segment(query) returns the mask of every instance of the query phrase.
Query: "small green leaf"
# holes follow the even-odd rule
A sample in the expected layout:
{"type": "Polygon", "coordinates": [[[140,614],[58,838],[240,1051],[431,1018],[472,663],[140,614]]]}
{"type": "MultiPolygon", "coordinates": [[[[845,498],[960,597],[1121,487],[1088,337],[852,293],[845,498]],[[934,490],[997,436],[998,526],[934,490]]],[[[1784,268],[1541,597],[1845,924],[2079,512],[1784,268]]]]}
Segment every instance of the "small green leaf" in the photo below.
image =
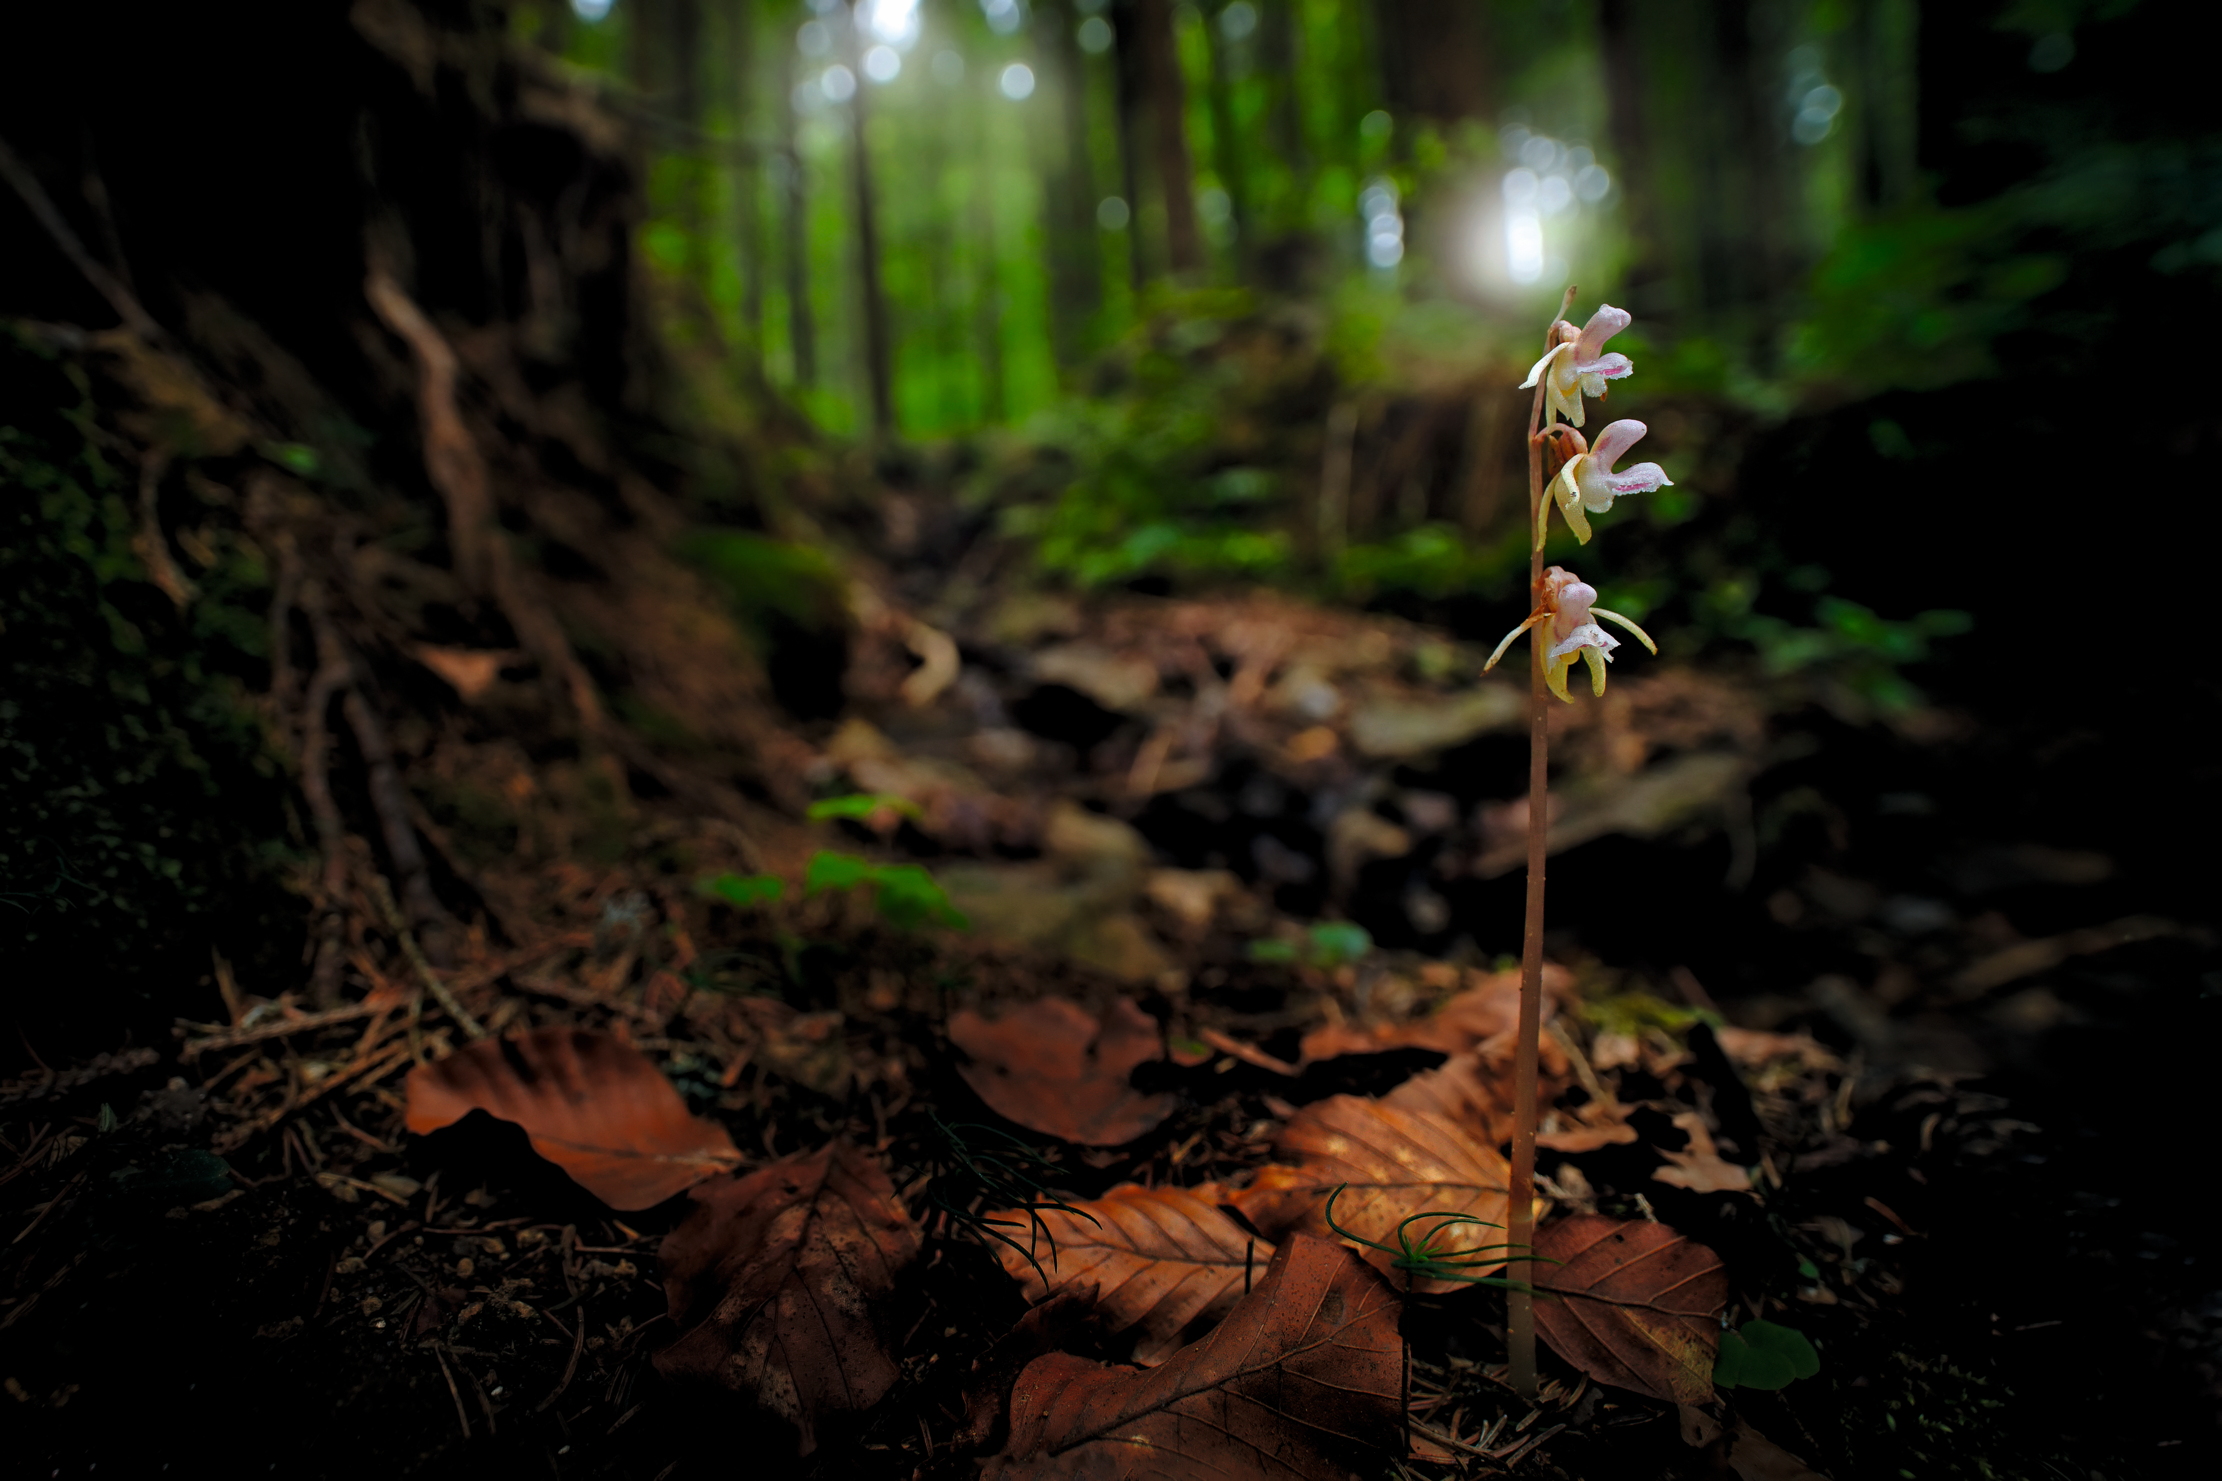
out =
{"type": "Polygon", "coordinates": [[[915,820],[923,816],[923,811],[918,804],[907,798],[892,794],[869,793],[823,799],[809,805],[806,815],[809,820],[842,819],[867,820],[880,811],[890,811],[915,820]]]}
{"type": "Polygon", "coordinates": [[[784,894],[784,883],[777,876],[765,874],[743,876],[728,872],[698,881],[697,893],[705,897],[719,899],[738,907],[746,908],[779,900],[784,894]]]}
{"type": "Polygon", "coordinates": [[[1262,963],[1293,963],[1297,958],[1297,947],[1292,943],[1284,940],[1270,939],[1257,939],[1248,943],[1246,953],[1249,960],[1262,963]]]}
{"type": "Polygon", "coordinates": [[[929,922],[959,929],[968,929],[970,920],[952,906],[945,891],[922,866],[914,864],[880,866],[877,872],[877,906],[882,918],[901,929],[914,929],[929,922]]]}
{"type": "Polygon", "coordinates": [[[1817,1280],[1821,1274],[1818,1268],[1810,1259],[1801,1258],[1798,1263],[1797,1269],[1800,1276],[1810,1280],[1817,1280]]]}
{"type": "Polygon", "coordinates": [[[1373,948],[1373,939],[1363,927],[1348,921],[1318,922],[1309,928],[1310,944],[1309,959],[1315,966],[1331,967],[1356,962],[1368,954],[1373,948]]]}
{"type": "Polygon", "coordinates": [[[118,1118],[111,1105],[104,1102],[99,1106],[97,1126],[97,1130],[104,1133],[114,1131],[119,1123],[118,1118]]]}
{"type": "Polygon", "coordinates": [[[824,891],[852,889],[874,879],[876,870],[870,861],[854,855],[822,849],[814,854],[806,868],[805,887],[806,895],[815,895],[824,891]]]}
{"type": "Polygon", "coordinates": [[[1722,1333],[1713,1382],[1720,1388],[1743,1387],[1758,1390],[1779,1390],[1795,1380],[1814,1376],[1820,1369],[1819,1355],[1808,1338],[1794,1329],[1756,1319],[1734,1332],[1722,1333]]]}
{"type": "Polygon", "coordinates": [[[321,467],[321,459],[314,447],[299,443],[267,442],[260,445],[259,451],[273,462],[298,475],[308,477],[316,475],[321,467]]]}

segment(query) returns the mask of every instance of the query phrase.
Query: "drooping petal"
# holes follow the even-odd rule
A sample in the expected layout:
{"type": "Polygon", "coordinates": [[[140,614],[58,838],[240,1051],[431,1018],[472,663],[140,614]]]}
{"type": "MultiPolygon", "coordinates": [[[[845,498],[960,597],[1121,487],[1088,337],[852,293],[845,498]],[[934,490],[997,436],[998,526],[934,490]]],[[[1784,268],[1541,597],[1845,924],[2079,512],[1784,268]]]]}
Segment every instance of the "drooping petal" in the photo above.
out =
{"type": "MultiPolygon", "coordinates": [[[[1587,381],[1592,378],[1601,381],[1623,378],[1631,374],[1634,367],[1628,357],[1616,351],[1587,362],[1577,359],[1574,363],[1574,370],[1587,381]]],[[[1589,394],[1602,394],[1594,391],[1589,394]]]]}
{"type": "Polygon", "coordinates": [[[1576,359],[1580,362],[1594,362],[1600,358],[1604,343],[1632,323],[1632,316],[1628,311],[1606,304],[1601,304],[1584,326],[1576,342],[1576,359]]]}
{"type": "Polygon", "coordinates": [[[1566,680],[1573,658],[1569,655],[1556,659],[1547,659],[1544,665],[1544,674],[1546,685],[1555,696],[1568,703],[1573,702],[1567,689],[1566,680]]]}
{"type": "Polygon", "coordinates": [[[1656,644],[1642,628],[1627,617],[1606,609],[1592,607],[1592,615],[1611,621],[1630,632],[1655,656],[1659,653],[1656,644]]]}
{"type": "MultiPolygon", "coordinates": [[[[1593,535],[1583,511],[1584,500],[1581,483],[1585,470],[1592,460],[1592,455],[1581,455],[1569,460],[1551,486],[1549,493],[1580,543],[1587,544],[1593,535]]],[[[1540,549],[1547,527],[1547,519],[1538,521],[1536,548],[1540,549]]]]}
{"type": "Polygon", "coordinates": [[[1610,654],[1593,647],[1585,647],[1580,653],[1590,672],[1593,694],[1601,698],[1606,688],[1606,664],[1610,654]]]}

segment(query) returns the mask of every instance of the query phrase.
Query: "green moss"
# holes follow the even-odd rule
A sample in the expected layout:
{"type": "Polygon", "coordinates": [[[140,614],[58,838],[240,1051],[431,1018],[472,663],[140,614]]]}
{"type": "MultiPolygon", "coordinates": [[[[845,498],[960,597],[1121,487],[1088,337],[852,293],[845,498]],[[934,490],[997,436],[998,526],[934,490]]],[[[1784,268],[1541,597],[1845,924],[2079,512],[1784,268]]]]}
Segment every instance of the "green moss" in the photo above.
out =
{"type": "Polygon", "coordinates": [[[133,551],[127,476],[97,438],[93,391],[81,369],[0,334],[0,957],[7,961],[0,1010],[35,1033],[114,1041],[136,1022],[182,1010],[209,972],[212,947],[233,958],[283,960],[298,911],[277,883],[288,863],[285,778],[242,699],[264,668],[266,579],[259,552],[218,520],[193,534],[198,599],[182,614],[149,582],[133,551]]]}

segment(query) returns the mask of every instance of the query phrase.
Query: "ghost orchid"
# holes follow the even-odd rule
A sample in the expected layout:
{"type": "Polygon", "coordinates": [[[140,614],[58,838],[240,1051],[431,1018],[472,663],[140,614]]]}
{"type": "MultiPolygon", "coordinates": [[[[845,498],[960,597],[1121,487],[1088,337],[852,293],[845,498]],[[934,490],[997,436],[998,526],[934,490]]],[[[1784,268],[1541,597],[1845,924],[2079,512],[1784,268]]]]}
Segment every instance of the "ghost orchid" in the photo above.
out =
{"type": "Polygon", "coordinates": [[[1607,393],[1606,381],[1625,377],[1633,371],[1632,363],[1625,354],[1603,352],[1604,343],[1631,323],[1632,317],[1627,311],[1603,304],[1578,332],[1562,319],[1556,329],[1558,341],[1533,367],[1520,389],[1533,389],[1541,378],[1545,388],[1546,422],[1554,412],[1577,428],[1585,424],[1583,396],[1603,398],[1607,393]]]}
{"type": "Polygon", "coordinates": [[[1495,666],[1516,638],[1534,628],[1544,629],[1532,641],[1549,643],[1544,653],[1544,679],[1551,692],[1563,701],[1572,702],[1566,683],[1573,661],[1579,656],[1589,669],[1593,694],[1602,696],[1606,682],[1606,664],[1620,641],[1603,630],[1595,619],[1601,618],[1625,628],[1656,656],[1656,645],[1636,623],[1617,613],[1595,607],[1596,589],[1562,568],[1553,565],[1541,579],[1538,605],[1526,620],[1503,638],[1484,666],[1484,673],[1495,666]]]}
{"type": "MultiPolygon", "coordinates": [[[[1646,462],[1618,472],[1613,465],[1648,431],[1644,422],[1625,419],[1607,425],[1590,448],[1569,458],[1548,490],[1580,542],[1586,544],[1593,536],[1585,514],[1608,511],[1617,496],[1653,491],[1672,482],[1657,463],[1646,462]]],[[[1538,519],[1535,531],[1539,549],[1548,520],[1538,519]]],[[[1579,445],[1579,434],[1567,433],[1567,437],[1579,445]]]]}

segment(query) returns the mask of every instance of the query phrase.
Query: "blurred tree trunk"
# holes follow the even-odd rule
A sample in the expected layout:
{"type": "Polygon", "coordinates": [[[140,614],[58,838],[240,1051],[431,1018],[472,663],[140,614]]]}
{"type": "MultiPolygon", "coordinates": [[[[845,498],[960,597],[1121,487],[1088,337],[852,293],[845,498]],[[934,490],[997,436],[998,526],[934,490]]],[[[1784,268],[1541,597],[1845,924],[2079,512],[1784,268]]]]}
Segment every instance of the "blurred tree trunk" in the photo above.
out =
{"type": "Polygon", "coordinates": [[[777,110],[778,120],[783,250],[789,338],[795,384],[802,389],[814,387],[817,377],[816,335],[810,295],[808,201],[804,165],[798,147],[794,92],[796,81],[793,45],[776,48],[779,58],[777,110]]]}
{"type": "Polygon", "coordinates": [[[1196,209],[1192,159],[1186,128],[1186,89],[1180,62],[1171,0],[1137,0],[1136,17],[1141,29],[1141,46],[1158,186],[1164,207],[1168,269],[1175,274],[1192,274],[1204,266],[1203,244],[1196,209]]]}
{"type": "MultiPolygon", "coordinates": [[[[1377,10],[1379,56],[1383,97],[1393,115],[1444,122],[1493,118],[1496,112],[1494,62],[1489,31],[1489,6],[1485,0],[1382,0],[1377,10]]],[[[1399,139],[1409,139],[1409,132],[1399,131],[1399,139]]]]}
{"type": "Polygon", "coordinates": [[[1112,0],[1110,11],[1115,29],[1116,117],[1123,195],[1130,212],[1127,228],[1130,282],[1137,293],[1155,276],[1160,257],[1145,225],[1145,177],[1149,172],[1147,80],[1139,38],[1136,0],[1112,0]]]}
{"type": "Polygon", "coordinates": [[[844,60],[857,81],[850,102],[851,167],[856,231],[855,255],[864,335],[864,363],[871,427],[875,436],[886,437],[894,432],[892,328],[883,284],[877,212],[877,197],[868,138],[870,115],[867,84],[862,71],[859,25],[853,4],[837,30],[844,36],[844,60]]]}
{"type": "Polygon", "coordinates": [[[1285,292],[1301,283],[1309,250],[1309,210],[1314,164],[1303,122],[1298,84],[1301,56],[1294,4],[1270,3],[1260,6],[1257,47],[1261,80],[1266,96],[1263,129],[1264,158],[1273,188],[1258,205],[1250,259],[1251,272],[1261,285],[1285,292]]]}
{"type": "Polygon", "coordinates": [[[1102,269],[1096,213],[1097,197],[1089,139],[1087,67],[1077,39],[1078,14],[1071,0],[1041,0],[1038,27],[1046,85],[1056,93],[1060,125],[1039,141],[1043,157],[1053,332],[1058,362],[1067,367],[1083,363],[1091,348],[1091,332],[1102,303],[1102,269]]]}
{"type": "Polygon", "coordinates": [[[1213,133],[1214,169],[1228,198],[1235,241],[1234,257],[1238,264],[1248,261],[1252,219],[1246,161],[1234,111],[1235,65],[1233,45],[1221,30],[1225,6],[1224,2],[1206,18],[1205,25],[1211,60],[1209,99],[1213,133]]]}
{"type": "Polygon", "coordinates": [[[728,0],[724,75],[727,127],[735,141],[734,176],[736,250],[741,282],[741,353],[759,375],[763,364],[764,305],[763,240],[761,217],[761,154],[754,131],[756,92],[755,0],[728,0]]]}
{"type": "Polygon", "coordinates": [[[1706,332],[1764,353],[1774,340],[1769,328],[1803,267],[1783,90],[1788,43],[1784,14],[1761,0],[1601,0],[1599,11],[1610,94],[1611,122],[1635,243],[1629,307],[1706,325],[1706,332]]]}
{"type": "Polygon", "coordinates": [[[1852,60],[1859,83],[1853,101],[1859,144],[1861,198],[1869,210],[1886,210],[1906,204],[1918,190],[1919,5],[1916,0],[1865,0],[1853,35],[1856,52],[1852,60]]]}
{"type": "Polygon", "coordinates": [[[1124,0],[1114,7],[1121,78],[1121,127],[1134,223],[1137,286],[1160,273],[1189,274],[1202,267],[1204,258],[1194,198],[1193,171],[1185,123],[1185,90],[1174,33],[1171,0],[1124,0]],[[1156,209],[1144,212],[1145,199],[1156,209]]]}

